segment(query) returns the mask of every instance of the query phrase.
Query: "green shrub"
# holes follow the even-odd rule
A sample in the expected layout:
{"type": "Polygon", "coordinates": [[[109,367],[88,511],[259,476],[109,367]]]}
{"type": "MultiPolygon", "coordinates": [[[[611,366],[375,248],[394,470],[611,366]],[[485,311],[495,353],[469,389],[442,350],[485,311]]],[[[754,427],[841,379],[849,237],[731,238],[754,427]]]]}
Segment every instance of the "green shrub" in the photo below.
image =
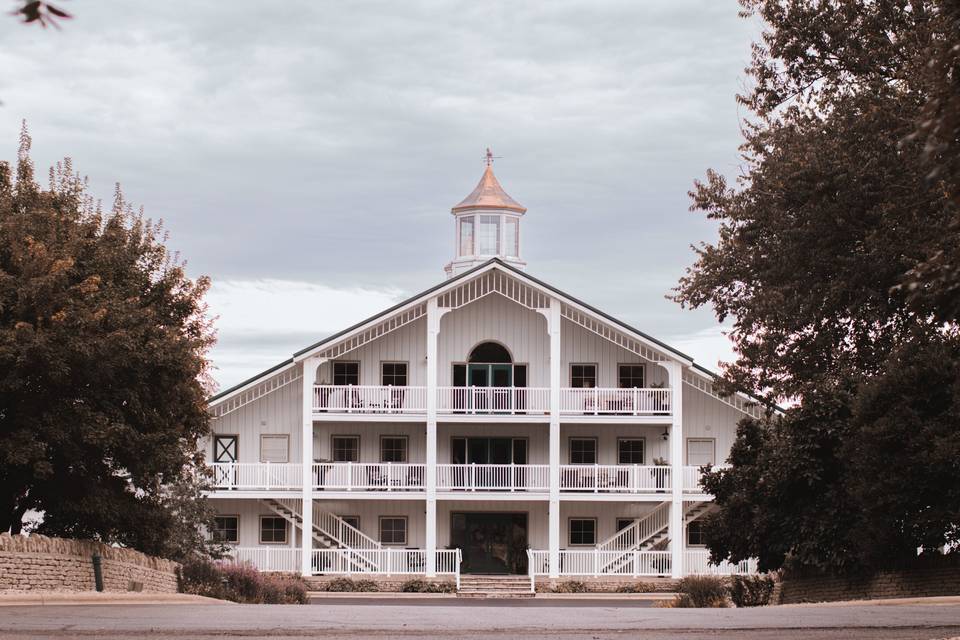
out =
{"type": "Polygon", "coordinates": [[[681,596],[687,596],[690,605],[682,604],[676,605],[681,607],[688,606],[700,608],[727,607],[727,589],[722,578],[716,576],[701,575],[697,576],[688,576],[680,581],[679,588],[681,596]]]}
{"type": "Polygon", "coordinates": [[[402,592],[431,593],[452,593],[455,589],[455,584],[447,582],[431,582],[421,579],[412,579],[402,583],[400,590],[402,592]]]}
{"type": "Polygon", "coordinates": [[[656,591],[656,585],[642,582],[638,582],[636,583],[623,585],[619,586],[616,590],[617,593],[650,593],[656,591]]]}
{"type": "Polygon", "coordinates": [[[586,584],[580,581],[574,581],[572,580],[559,583],[553,589],[553,593],[587,593],[588,589],[586,584]]]}
{"type": "Polygon", "coordinates": [[[745,607],[764,606],[769,604],[774,588],[774,579],[769,576],[731,576],[730,593],[733,603],[738,607],[745,607]]]}
{"type": "Polygon", "coordinates": [[[380,590],[378,585],[375,581],[371,580],[357,580],[354,585],[354,591],[359,592],[377,592],[380,590]]]}
{"type": "Polygon", "coordinates": [[[356,591],[356,583],[351,579],[342,577],[340,578],[336,578],[326,583],[324,590],[330,592],[352,592],[356,591]]]}

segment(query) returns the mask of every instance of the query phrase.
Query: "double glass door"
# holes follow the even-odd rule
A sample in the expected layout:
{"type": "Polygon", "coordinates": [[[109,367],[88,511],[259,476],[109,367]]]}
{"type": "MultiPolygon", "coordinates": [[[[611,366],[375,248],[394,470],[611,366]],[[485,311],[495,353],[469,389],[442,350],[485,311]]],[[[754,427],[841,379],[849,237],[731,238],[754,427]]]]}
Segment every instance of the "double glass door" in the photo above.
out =
{"type": "Polygon", "coordinates": [[[451,479],[455,489],[478,491],[522,491],[528,487],[528,471],[525,467],[516,465],[526,465],[528,444],[525,438],[493,437],[454,437],[451,443],[451,462],[455,465],[464,465],[453,468],[451,479]]]}
{"type": "Polygon", "coordinates": [[[526,402],[525,392],[526,378],[526,366],[506,363],[470,363],[465,365],[454,365],[454,386],[466,387],[463,392],[455,395],[457,402],[456,409],[467,412],[494,413],[510,413],[525,410],[526,402]]]}

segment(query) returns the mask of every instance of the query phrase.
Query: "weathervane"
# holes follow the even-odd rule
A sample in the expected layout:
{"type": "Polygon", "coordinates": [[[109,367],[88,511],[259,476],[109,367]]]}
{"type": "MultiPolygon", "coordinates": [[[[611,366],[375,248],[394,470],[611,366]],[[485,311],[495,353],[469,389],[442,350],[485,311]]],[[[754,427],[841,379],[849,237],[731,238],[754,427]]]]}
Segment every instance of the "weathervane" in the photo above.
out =
{"type": "Polygon", "coordinates": [[[491,166],[493,164],[493,160],[503,158],[500,156],[494,156],[489,146],[486,150],[485,161],[487,166],[491,166]]]}

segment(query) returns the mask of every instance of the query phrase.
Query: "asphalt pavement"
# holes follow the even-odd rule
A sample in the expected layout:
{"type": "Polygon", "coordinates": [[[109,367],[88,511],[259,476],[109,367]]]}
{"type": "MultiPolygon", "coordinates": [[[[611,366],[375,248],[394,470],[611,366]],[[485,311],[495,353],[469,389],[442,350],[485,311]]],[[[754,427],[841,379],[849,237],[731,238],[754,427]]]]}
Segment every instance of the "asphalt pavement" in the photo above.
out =
{"type": "Polygon", "coordinates": [[[388,599],[345,599],[304,606],[235,605],[231,604],[104,604],[9,606],[0,608],[0,639],[103,638],[195,638],[202,639],[319,637],[337,639],[378,638],[432,639],[437,638],[557,638],[576,640],[693,638],[770,640],[787,638],[838,639],[936,639],[960,637],[960,604],[948,603],[815,605],[732,609],[674,609],[650,608],[631,601],[520,600],[474,601],[439,599],[400,602],[388,599]]]}

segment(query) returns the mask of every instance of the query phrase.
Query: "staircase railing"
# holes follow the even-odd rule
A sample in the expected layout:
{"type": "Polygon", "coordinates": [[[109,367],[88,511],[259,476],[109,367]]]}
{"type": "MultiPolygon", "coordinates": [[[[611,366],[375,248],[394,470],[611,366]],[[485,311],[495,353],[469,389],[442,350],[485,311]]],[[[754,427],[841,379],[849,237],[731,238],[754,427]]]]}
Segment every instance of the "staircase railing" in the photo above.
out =
{"type": "Polygon", "coordinates": [[[597,549],[601,551],[618,551],[631,550],[638,547],[658,533],[666,529],[669,523],[670,503],[664,502],[644,517],[636,520],[631,524],[597,545],[597,549]]]}
{"type": "Polygon", "coordinates": [[[324,534],[334,540],[340,545],[349,549],[360,550],[372,550],[381,548],[381,543],[373,539],[354,527],[338,516],[328,512],[324,512],[314,505],[314,526],[324,534]]]}

